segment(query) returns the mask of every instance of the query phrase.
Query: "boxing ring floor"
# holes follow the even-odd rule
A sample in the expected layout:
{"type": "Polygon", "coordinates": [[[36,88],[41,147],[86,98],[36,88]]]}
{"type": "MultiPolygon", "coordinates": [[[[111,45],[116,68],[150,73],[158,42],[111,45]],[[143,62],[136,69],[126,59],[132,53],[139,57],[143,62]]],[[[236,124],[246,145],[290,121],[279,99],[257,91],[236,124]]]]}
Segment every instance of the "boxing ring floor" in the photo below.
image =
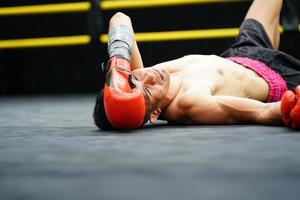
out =
{"type": "Polygon", "coordinates": [[[157,125],[128,133],[106,132],[100,131],[93,125],[92,114],[95,99],[95,95],[79,96],[0,97],[0,199],[28,199],[32,200],[75,199],[126,199],[130,200],[175,199],[202,199],[217,200],[221,199],[230,200],[238,199],[249,200],[300,199],[300,134],[283,127],[272,127],[252,125],[224,126],[167,126],[162,122],[157,125]]]}

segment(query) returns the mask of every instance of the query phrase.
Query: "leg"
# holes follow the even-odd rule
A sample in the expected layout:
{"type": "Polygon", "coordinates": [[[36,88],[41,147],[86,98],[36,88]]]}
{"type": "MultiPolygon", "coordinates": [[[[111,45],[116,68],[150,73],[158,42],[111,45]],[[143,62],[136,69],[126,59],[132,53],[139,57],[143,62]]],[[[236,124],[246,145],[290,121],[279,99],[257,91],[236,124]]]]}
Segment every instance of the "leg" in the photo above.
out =
{"type": "Polygon", "coordinates": [[[258,20],[264,27],[269,37],[274,49],[278,49],[279,45],[280,39],[279,27],[280,13],[282,6],[283,0],[254,0],[245,18],[245,19],[249,19],[249,18],[258,20]]]}
{"type": "MultiPolygon", "coordinates": [[[[124,25],[131,28],[133,32],[133,30],[131,21],[129,17],[122,13],[118,12],[111,18],[109,25],[109,30],[113,29],[112,28],[112,27],[116,27],[122,25],[124,25]]],[[[132,70],[139,68],[143,68],[143,62],[136,42],[135,37],[133,37],[132,52],[131,62],[131,66],[132,70]]]]}

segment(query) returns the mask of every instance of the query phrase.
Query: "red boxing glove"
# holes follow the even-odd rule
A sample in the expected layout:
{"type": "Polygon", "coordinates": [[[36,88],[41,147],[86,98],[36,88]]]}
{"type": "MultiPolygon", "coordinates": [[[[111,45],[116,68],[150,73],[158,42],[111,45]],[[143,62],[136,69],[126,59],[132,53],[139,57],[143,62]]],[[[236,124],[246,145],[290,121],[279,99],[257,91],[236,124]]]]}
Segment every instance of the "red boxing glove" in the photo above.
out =
{"type": "Polygon", "coordinates": [[[295,129],[300,129],[300,85],[295,88],[295,94],[293,91],[289,91],[291,90],[285,92],[281,100],[281,110],[282,118],[285,124],[289,127],[295,129]]]}
{"type": "Polygon", "coordinates": [[[120,58],[114,57],[110,59],[108,72],[106,76],[105,84],[104,89],[104,105],[106,116],[112,127],[116,129],[133,129],[138,128],[143,125],[145,119],[146,109],[145,104],[145,100],[143,94],[140,90],[136,88],[132,88],[130,84],[130,73],[131,71],[130,64],[127,60],[120,58]]]}

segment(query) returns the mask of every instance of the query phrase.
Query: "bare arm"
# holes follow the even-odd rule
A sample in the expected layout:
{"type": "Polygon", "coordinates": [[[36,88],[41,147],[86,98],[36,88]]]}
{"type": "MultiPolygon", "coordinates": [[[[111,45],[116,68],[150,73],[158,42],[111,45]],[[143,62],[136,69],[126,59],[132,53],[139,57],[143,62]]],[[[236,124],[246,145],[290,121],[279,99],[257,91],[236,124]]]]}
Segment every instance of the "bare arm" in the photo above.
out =
{"type": "Polygon", "coordinates": [[[140,68],[144,68],[143,62],[142,59],[140,52],[138,48],[137,42],[136,41],[134,36],[134,40],[132,49],[132,53],[131,64],[132,70],[140,68]]]}
{"type": "Polygon", "coordinates": [[[192,124],[248,124],[253,123],[269,125],[283,125],[283,122],[281,118],[280,106],[281,104],[280,102],[272,103],[264,103],[251,99],[237,97],[227,96],[209,96],[205,97],[198,97],[187,100],[190,101],[188,112],[188,116],[192,124]]]}

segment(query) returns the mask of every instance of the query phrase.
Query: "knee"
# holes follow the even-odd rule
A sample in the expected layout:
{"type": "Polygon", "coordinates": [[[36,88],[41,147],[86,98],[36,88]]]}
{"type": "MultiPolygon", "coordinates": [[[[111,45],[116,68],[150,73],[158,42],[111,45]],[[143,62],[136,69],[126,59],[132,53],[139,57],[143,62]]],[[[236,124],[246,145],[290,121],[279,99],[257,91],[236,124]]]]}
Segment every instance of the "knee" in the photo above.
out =
{"type": "Polygon", "coordinates": [[[131,20],[130,17],[121,12],[118,12],[112,16],[110,20],[110,24],[109,22],[110,26],[111,26],[119,24],[131,24],[131,20]]]}

